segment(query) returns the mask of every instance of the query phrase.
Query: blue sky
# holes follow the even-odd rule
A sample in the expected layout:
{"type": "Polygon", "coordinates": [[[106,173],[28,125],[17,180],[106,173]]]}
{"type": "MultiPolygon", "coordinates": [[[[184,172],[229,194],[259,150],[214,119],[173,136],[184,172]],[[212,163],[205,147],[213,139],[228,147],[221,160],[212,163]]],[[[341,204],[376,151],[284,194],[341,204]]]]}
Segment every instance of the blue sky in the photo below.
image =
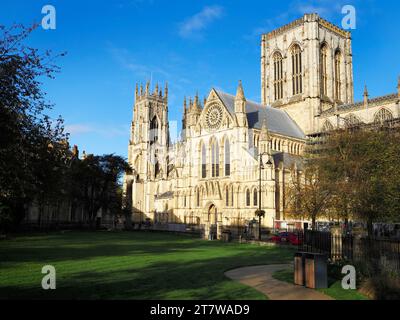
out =
{"type": "Polygon", "coordinates": [[[197,90],[202,98],[214,87],[235,94],[238,79],[242,79],[247,99],[260,101],[260,35],[310,12],[315,12],[339,26],[343,17],[341,9],[344,4],[352,4],[357,10],[357,27],[352,31],[353,43],[355,94],[356,101],[361,99],[364,84],[368,85],[370,96],[376,96],[395,92],[400,69],[399,56],[400,49],[398,16],[400,12],[399,1],[378,1],[372,0],[344,1],[340,0],[300,1],[296,0],[280,1],[238,1],[117,0],[113,1],[1,0],[0,24],[10,25],[14,22],[28,24],[42,20],[41,8],[48,3],[57,9],[57,30],[36,30],[29,40],[29,44],[40,49],[51,49],[56,52],[67,51],[67,56],[59,59],[57,64],[63,69],[54,80],[43,82],[50,102],[56,103],[51,116],[62,115],[71,134],[70,142],[79,146],[80,150],[98,154],[115,153],[126,156],[133,102],[135,83],[151,79],[163,86],[166,80],[169,84],[169,98],[170,121],[177,120],[180,126],[183,96],[195,96],[197,90]]]}

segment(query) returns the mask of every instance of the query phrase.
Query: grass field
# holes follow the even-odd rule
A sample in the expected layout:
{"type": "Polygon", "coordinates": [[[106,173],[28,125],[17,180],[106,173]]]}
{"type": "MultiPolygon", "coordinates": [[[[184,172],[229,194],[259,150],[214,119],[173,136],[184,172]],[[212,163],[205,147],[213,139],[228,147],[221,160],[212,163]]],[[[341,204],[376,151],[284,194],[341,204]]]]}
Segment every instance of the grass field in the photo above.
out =
{"type": "Polygon", "coordinates": [[[264,295],[254,289],[233,281],[223,276],[226,270],[241,266],[261,264],[286,263],[292,259],[293,251],[287,248],[257,246],[248,244],[224,243],[217,241],[207,241],[185,236],[161,233],[139,232],[69,232],[18,236],[8,240],[0,240],[0,299],[15,298],[42,299],[266,299],[264,295]],[[42,290],[41,285],[42,276],[41,268],[48,263],[56,268],[57,290],[42,290]]]}
{"type": "MultiPolygon", "coordinates": [[[[336,280],[330,279],[329,283],[329,287],[325,289],[316,289],[319,291],[337,300],[368,300],[368,298],[356,290],[346,290],[342,288],[340,280],[336,280]]],[[[275,279],[279,280],[293,284],[294,279],[294,275],[293,270],[281,270],[276,272],[272,275],[275,279]]]]}

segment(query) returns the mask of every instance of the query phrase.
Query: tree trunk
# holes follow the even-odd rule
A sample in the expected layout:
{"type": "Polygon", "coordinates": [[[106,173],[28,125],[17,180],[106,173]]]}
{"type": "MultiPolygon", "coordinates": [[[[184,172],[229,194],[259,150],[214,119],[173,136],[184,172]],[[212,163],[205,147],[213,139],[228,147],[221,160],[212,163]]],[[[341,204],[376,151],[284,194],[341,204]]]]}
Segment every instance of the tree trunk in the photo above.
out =
{"type": "Polygon", "coordinates": [[[368,237],[372,237],[373,235],[373,223],[372,219],[368,218],[367,223],[367,229],[368,237]]]}
{"type": "Polygon", "coordinates": [[[344,224],[345,224],[344,228],[346,233],[346,235],[349,229],[349,220],[347,216],[346,216],[344,224]]]}

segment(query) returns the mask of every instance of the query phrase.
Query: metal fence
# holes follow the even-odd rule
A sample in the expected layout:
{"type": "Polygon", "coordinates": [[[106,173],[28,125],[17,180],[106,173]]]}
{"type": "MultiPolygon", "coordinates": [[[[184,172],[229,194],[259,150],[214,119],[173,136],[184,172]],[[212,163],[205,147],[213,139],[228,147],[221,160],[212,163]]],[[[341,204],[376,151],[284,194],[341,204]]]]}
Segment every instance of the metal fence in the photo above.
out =
{"type": "Polygon", "coordinates": [[[143,225],[140,229],[146,230],[161,231],[180,233],[192,234],[194,235],[203,236],[204,234],[204,225],[191,224],[179,223],[157,223],[153,224],[147,224],[149,225],[143,224],[143,225]]]}
{"type": "Polygon", "coordinates": [[[298,251],[325,253],[332,261],[338,261],[342,260],[356,262],[366,266],[374,266],[378,269],[385,268],[400,275],[400,240],[373,238],[362,238],[351,235],[335,235],[328,232],[306,230],[302,232],[298,232],[299,242],[298,251]]]}
{"type": "Polygon", "coordinates": [[[248,227],[247,229],[246,226],[242,225],[232,225],[230,226],[222,226],[222,232],[229,232],[231,236],[231,240],[232,239],[236,240],[240,238],[247,239],[251,237],[251,236],[248,231],[248,227]]]}

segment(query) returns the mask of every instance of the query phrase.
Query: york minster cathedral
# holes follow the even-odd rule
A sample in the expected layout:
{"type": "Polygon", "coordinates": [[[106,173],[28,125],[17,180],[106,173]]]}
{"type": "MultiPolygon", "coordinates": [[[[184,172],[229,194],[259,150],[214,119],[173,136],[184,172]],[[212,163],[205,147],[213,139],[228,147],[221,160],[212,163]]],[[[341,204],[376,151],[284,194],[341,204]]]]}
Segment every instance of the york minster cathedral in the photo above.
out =
{"type": "Polygon", "coordinates": [[[400,79],[397,85],[397,92],[376,98],[370,98],[366,87],[362,101],[354,102],[351,33],[336,26],[315,14],[306,14],[299,19],[261,36],[261,103],[246,100],[245,85],[239,81],[236,93],[232,94],[212,89],[204,100],[196,96],[183,102],[182,133],[178,142],[171,143],[168,118],[168,88],[150,88],[150,83],[136,88],[128,158],[133,171],[124,178],[124,190],[132,211],[132,222],[151,221],[155,223],[175,222],[201,225],[218,230],[223,226],[244,225],[253,219],[258,208],[265,211],[265,217],[262,221],[263,226],[270,227],[288,219],[285,214],[286,186],[291,179],[302,171],[302,156],[307,142],[318,137],[321,133],[338,128],[360,124],[382,123],[400,118],[400,79]]]}

